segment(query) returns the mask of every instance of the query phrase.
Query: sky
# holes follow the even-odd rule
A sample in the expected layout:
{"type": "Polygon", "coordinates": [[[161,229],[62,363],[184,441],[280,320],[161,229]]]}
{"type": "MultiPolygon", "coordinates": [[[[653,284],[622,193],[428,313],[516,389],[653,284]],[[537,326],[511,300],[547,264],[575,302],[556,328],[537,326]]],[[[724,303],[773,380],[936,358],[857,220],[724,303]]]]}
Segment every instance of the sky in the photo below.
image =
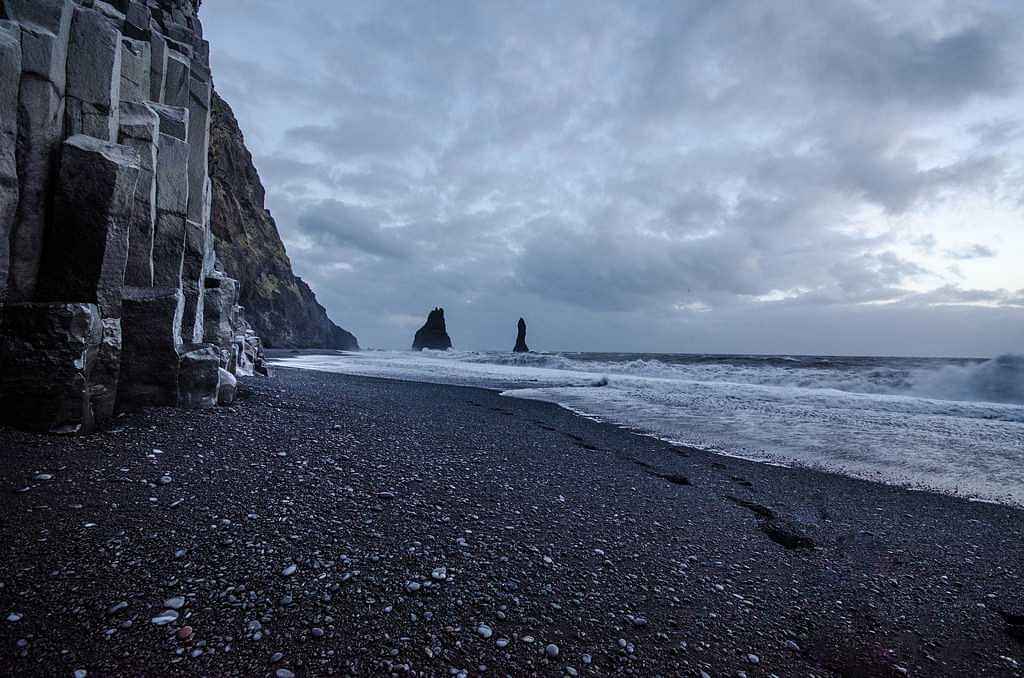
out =
{"type": "Polygon", "coordinates": [[[727,0],[494,2],[207,0],[200,13],[211,48],[215,86],[235,111],[268,193],[267,201],[297,273],[308,281],[334,321],[357,335],[363,348],[406,348],[431,307],[443,306],[456,349],[512,349],[517,318],[525,316],[534,350],[990,356],[1024,350],[1024,12],[1024,3],[1008,0],[791,0],[769,3],[727,0]]]}

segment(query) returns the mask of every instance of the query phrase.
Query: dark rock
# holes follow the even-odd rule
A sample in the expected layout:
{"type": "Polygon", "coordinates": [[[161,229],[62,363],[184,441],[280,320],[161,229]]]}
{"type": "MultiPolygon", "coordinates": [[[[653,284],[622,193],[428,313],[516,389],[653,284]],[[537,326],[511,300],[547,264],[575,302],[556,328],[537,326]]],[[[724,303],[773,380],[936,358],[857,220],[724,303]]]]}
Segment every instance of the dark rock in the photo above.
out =
{"type": "Polygon", "coordinates": [[[165,87],[168,62],[168,51],[165,39],[158,31],[150,29],[150,35],[149,39],[151,51],[150,78],[150,100],[155,103],[162,103],[165,99],[165,87]]]}
{"type": "Polygon", "coordinates": [[[189,124],[188,141],[190,146],[189,167],[189,184],[188,219],[197,223],[204,224],[203,213],[203,204],[205,185],[208,173],[210,129],[211,85],[209,81],[205,82],[198,78],[190,76],[188,82],[188,96],[189,124]]]}
{"type": "Polygon", "coordinates": [[[185,306],[182,323],[182,337],[185,342],[198,342],[203,340],[204,296],[204,287],[205,277],[204,264],[207,232],[201,224],[191,221],[186,221],[182,270],[182,287],[185,298],[185,306]]]}
{"type": "Polygon", "coordinates": [[[148,41],[144,41],[123,37],[121,43],[120,102],[136,102],[140,103],[148,101],[151,89],[151,47],[148,41]]]}
{"type": "Polygon", "coordinates": [[[274,220],[264,206],[265,192],[231,108],[214,91],[212,104],[209,159],[212,184],[212,225],[217,256],[226,274],[240,282],[240,303],[245,307],[247,319],[268,347],[317,347],[358,350],[356,337],[332,323],[306,283],[294,275],[274,220]]]}
{"type": "Polygon", "coordinates": [[[39,303],[7,304],[0,314],[0,418],[4,423],[31,430],[54,432],[87,432],[94,426],[94,418],[91,400],[92,375],[103,334],[99,310],[95,304],[39,303]]]}
{"type": "Polygon", "coordinates": [[[153,239],[156,220],[156,179],[157,149],[156,144],[159,134],[159,119],[155,111],[145,104],[123,101],[120,106],[119,143],[132,147],[139,153],[140,168],[130,223],[128,259],[125,274],[125,284],[131,286],[153,286],[153,239]]]}
{"type": "Polygon", "coordinates": [[[517,325],[517,337],[513,352],[520,353],[529,352],[529,348],[526,342],[526,323],[524,319],[520,318],[517,325]]]}
{"type": "Polygon", "coordinates": [[[67,74],[67,94],[65,104],[65,128],[69,135],[83,134],[106,141],[116,141],[117,135],[121,72],[121,34],[100,11],[76,6],[72,20],[68,49],[67,74]]]}
{"type": "Polygon", "coordinates": [[[0,20],[0,305],[5,301],[10,262],[10,246],[11,228],[17,212],[19,187],[17,174],[18,96],[21,71],[21,31],[16,23],[0,20]]]}
{"type": "MultiPolygon", "coordinates": [[[[235,311],[238,299],[238,282],[217,271],[205,279],[204,322],[204,332],[203,341],[217,345],[224,352],[233,355],[232,349],[237,318],[235,311]]],[[[224,360],[221,365],[233,369],[228,364],[230,360],[224,360]]]]}
{"type": "Polygon", "coordinates": [[[168,49],[166,54],[167,58],[163,98],[161,102],[169,106],[189,108],[189,76],[190,66],[187,58],[171,49],[168,49]]]}
{"type": "Polygon", "coordinates": [[[426,323],[416,332],[412,348],[416,350],[428,349],[439,350],[449,350],[452,346],[452,342],[446,331],[443,308],[437,307],[429,313],[426,323]]]}
{"type": "Polygon", "coordinates": [[[183,344],[181,351],[178,375],[178,407],[189,409],[206,409],[216,406],[218,399],[220,356],[216,346],[209,344],[183,344]]]}
{"type": "Polygon", "coordinates": [[[184,303],[180,290],[155,288],[126,288],[122,304],[122,361],[118,387],[118,407],[124,411],[149,406],[175,406],[178,399],[178,376],[181,342],[180,329],[184,303]]]}
{"type": "Polygon", "coordinates": [[[759,528],[773,541],[788,549],[814,548],[815,544],[813,538],[808,535],[799,524],[792,520],[776,517],[761,522],[759,528]]]}
{"type": "Polygon", "coordinates": [[[166,134],[160,134],[156,176],[157,190],[157,216],[153,239],[153,280],[155,286],[177,288],[181,286],[186,230],[186,213],[188,192],[187,169],[189,148],[186,142],[166,134]]]}
{"type": "Polygon", "coordinates": [[[237,381],[234,375],[222,368],[219,371],[219,383],[217,395],[217,402],[221,405],[230,405],[235,401],[237,393],[237,381]]]}
{"type": "Polygon", "coordinates": [[[127,259],[129,228],[139,167],[139,153],[130,147],[79,135],[69,139],[63,144],[59,179],[53,205],[54,220],[48,230],[37,296],[41,301],[68,301],[98,303],[104,318],[118,318],[127,259]]]}
{"type": "Polygon", "coordinates": [[[17,159],[19,183],[18,212],[10,238],[10,267],[8,275],[8,299],[12,301],[33,301],[43,246],[43,239],[50,193],[51,173],[63,138],[67,51],[71,21],[74,5],[68,0],[4,0],[0,5],[3,17],[18,22],[21,28],[22,72],[19,90],[17,159]]]}

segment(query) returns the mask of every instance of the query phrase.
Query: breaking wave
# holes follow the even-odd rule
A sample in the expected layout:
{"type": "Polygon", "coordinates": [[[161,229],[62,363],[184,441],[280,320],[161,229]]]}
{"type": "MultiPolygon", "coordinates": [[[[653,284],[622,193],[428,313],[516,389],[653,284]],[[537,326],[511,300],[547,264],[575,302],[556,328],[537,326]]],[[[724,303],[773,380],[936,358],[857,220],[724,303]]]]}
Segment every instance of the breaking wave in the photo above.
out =
{"type": "Polygon", "coordinates": [[[506,396],[550,401],[580,413],[686,445],[760,461],[810,466],[890,483],[931,488],[960,495],[1024,505],[1024,355],[1003,355],[989,360],[796,356],[739,356],[603,353],[543,353],[367,351],[332,355],[308,355],[276,361],[278,365],[367,376],[501,389],[506,396]]]}

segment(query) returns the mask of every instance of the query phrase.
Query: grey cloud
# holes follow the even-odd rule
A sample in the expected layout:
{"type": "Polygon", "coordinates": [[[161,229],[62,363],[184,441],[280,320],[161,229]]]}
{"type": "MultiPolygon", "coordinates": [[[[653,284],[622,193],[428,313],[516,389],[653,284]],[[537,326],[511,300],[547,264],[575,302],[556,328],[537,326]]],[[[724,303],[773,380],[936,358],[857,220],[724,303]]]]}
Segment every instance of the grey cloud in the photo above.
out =
{"type": "MultiPolygon", "coordinates": [[[[924,255],[943,254],[956,261],[996,254],[988,239],[962,248],[937,224],[924,236],[903,231],[895,222],[978,195],[1018,191],[1021,184],[1021,75],[1024,65],[1017,38],[1024,30],[1024,8],[978,1],[752,3],[734,0],[506,4],[467,2],[412,4],[310,0],[297,8],[261,1],[223,0],[203,7],[219,87],[239,113],[295,266],[309,280],[331,312],[369,346],[407,344],[383,318],[417,317],[434,304],[447,307],[467,340],[489,348],[502,314],[578,320],[581,336],[604,324],[624,342],[641,314],[665,319],[650,341],[669,348],[673,331],[700,334],[693,322],[735,333],[742,312],[780,323],[827,317],[856,307],[882,318],[881,306],[925,307],[940,303],[1010,306],[1011,293],[966,293],[926,267],[924,255]],[[252,52],[237,26],[268,31],[267,48],[252,52]],[[914,291],[937,284],[932,300],[914,291]]],[[[974,288],[967,265],[957,281],[974,288]]]]}
{"type": "Polygon", "coordinates": [[[955,249],[948,249],[944,252],[947,257],[958,260],[968,260],[990,258],[997,256],[997,252],[991,247],[979,243],[975,243],[955,249]]]}

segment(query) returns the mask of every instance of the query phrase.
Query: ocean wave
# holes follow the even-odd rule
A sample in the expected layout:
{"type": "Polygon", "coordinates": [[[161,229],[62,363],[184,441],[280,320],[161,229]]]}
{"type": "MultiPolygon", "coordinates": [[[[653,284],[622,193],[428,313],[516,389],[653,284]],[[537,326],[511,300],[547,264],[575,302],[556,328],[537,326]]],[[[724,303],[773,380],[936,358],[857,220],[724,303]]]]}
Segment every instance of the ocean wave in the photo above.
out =
{"type": "Polygon", "coordinates": [[[458,362],[534,368],[572,372],[599,372],[603,374],[637,376],[709,383],[715,382],[832,390],[879,395],[908,395],[935,399],[1024,404],[1024,356],[1009,354],[985,361],[962,360],[949,363],[934,360],[902,359],[863,359],[778,356],[673,356],[673,362],[651,357],[632,357],[627,354],[493,353],[488,352],[429,352],[431,358],[458,362]]]}
{"type": "Polygon", "coordinates": [[[965,495],[1024,504],[1024,400],[1021,382],[1024,356],[1002,356],[988,361],[885,358],[849,358],[762,360],[746,356],[665,356],[626,354],[523,354],[466,352],[369,351],[357,354],[304,356],[276,361],[281,365],[367,376],[502,389],[506,395],[553,402],[577,412],[668,440],[726,454],[775,463],[796,463],[899,484],[923,485],[965,495]]]}

